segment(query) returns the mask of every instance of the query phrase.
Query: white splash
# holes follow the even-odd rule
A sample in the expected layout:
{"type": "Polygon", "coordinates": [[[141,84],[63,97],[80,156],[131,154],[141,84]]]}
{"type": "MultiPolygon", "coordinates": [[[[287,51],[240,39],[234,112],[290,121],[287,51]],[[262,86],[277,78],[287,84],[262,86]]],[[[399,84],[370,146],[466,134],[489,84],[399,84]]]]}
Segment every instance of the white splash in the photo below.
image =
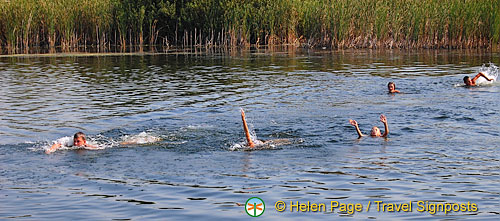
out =
{"type": "Polygon", "coordinates": [[[234,144],[230,147],[229,148],[230,151],[234,151],[242,149],[246,147],[246,143],[236,143],[234,144]]]}
{"type": "MultiPolygon", "coordinates": [[[[74,142],[73,137],[68,136],[62,137],[56,140],[49,142],[36,143],[30,150],[34,151],[38,151],[43,150],[44,152],[50,149],[53,145],[57,143],[62,145],[56,150],[72,150],[81,149],[96,150],[100,150],[114,146],[118,144],[111,139],[100,135],[95,136],[87,136],[87,143],[96,148],[94,148],[79,146],[74,146],[73,143],[74,142]]],[[[55,150],[51,152],[55,152],[55,150]]]]}
{"type": "Polygon", "coordinates": [[[123,145],[134,144],[146,144],[158,142],[162,140],[160,137],[146,132],[141,132],[141,133],[134,135],[126,135],[122,137],[122,142],[119,143],[123,145]]]}
{"type": "Polygon", "coordinates": [[[496,82],[497,78],[499,74],[499,68],[493,64],[491,63],[489,63],[487,67],[486,64],[483,64],[481,68],[479,69],[478,73],[481,72],[491,79],[491,78],[495,79],[493,81],[489,81],[482,77],[481,77],[476,80],[476,84],[479,85],[491,84],[495,82],[496,82]]]}

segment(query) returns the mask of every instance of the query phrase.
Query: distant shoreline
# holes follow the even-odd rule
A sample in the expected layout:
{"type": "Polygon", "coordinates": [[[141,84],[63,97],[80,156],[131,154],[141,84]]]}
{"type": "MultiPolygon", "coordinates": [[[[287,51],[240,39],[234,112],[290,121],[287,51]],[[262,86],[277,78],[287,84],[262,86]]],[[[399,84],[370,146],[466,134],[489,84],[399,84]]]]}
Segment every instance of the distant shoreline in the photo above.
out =
{"type": "Polygon", "coordinates": [[[285,45],[271,47],[247,48],[236,47],[230,48],[208,49],[178,48],[170,48],[164,51],[158,50],[131,51],[131,52],[110,51],[106,52],[84,51],[80,52],[76,51],[72,52],[66,52],[62,51],[46,53],[40,52],[36,53],[16,54],[0,54],[0,58],[23,58],[46,57],[86,57],[109,56],[147,56],[170,55],[201,55],[222,54],[226,54],[230,55],[235,53],[240,54],[284,54],[319,53],[356,52],[371,52],[375,53],[394,52],[429,52],[450,51],[454,51],[458,52],[463,51],[465,53],[473,51],[492,53],[496,53],[500,50],[482,48],[462,49],[426,49],[422,48],[404,49],[386,49],[352,48],[346,49],[310,48],[299,48],[291,47],[285,45]]]}
{"type": "Polygon", "coordinates": [[[156,45],[164,47],[191,48],[248,48],[253,45],[268,46],[290,45],[290,47],[319,49],[324,48],[334,50],[367,48],[372,49],[469,49],[482,48],[500,51],[500,5],[497,0],[464,1],[460,0],[438,1],[392,0],[366,0],[362,1],[340,0],[279,0],[261,0],[251,1],[225,0],[162,1],[158,0],[135,1],[97,0],[78,1],[72,0],[34,0],[18,1],[0,0],[0,54],[30,54],[33,48],[43,48],[49,51],[78,52],[81,48],[94,47],[99,48],[106,52],[109,48],[118,47],[124,50],[129,47],[156,45]]]}

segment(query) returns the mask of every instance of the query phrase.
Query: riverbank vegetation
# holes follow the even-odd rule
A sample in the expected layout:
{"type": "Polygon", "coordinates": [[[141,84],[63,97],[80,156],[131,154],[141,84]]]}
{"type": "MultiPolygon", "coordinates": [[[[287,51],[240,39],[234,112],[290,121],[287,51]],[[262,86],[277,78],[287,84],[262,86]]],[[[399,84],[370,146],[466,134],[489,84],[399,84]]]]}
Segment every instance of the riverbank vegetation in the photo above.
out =
{"type": "Polygon", "coordinates": [[[272,46],[286,44],[298,47],[357,48],[488,48],[497,47],[500,40],[500,0],[360,0],[356,1],[346,0],[0,0],[0,47],[11,53],[26,53],[33,47],[53,48],[58,47],[63,51],[77,51],[92,46],[104,51],[116,47],[124,49],[132,45],[142,50],[142,46],[151,45],[186,47],[248,47],[252,45],[272,46]]]}

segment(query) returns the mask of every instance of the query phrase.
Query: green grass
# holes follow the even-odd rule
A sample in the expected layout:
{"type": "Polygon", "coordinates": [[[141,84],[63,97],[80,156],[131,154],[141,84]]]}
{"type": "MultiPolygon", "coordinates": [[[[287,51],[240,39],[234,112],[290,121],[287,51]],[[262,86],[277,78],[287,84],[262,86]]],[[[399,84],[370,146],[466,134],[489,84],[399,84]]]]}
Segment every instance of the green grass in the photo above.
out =
{"type": "Polygon", "coordinates": [[[229,47],[236,46],[291,44],[297,46],[343,48],[488,48],[500,43],[500,0],[290,0],[38,0],[0,0],[0,47],[8,49],[10,53],[21,53],[34,46],[53,48],[59,46],[65,51],[72,51],[81,46],[96,46],[101,47],[139,45],[171,45],[183,47],[220,45],[229,47]]]}

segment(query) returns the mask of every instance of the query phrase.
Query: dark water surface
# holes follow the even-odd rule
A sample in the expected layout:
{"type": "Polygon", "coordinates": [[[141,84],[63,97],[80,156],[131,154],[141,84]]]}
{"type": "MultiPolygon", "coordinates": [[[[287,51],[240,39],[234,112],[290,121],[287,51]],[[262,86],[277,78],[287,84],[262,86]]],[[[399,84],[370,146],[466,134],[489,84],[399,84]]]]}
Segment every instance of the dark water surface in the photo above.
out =
{"type": "Polygon", "coordinates": [[[473,88],[458,87],[465,75],[472,75],[485,63],[500,64],[499,54],[465,51],[344,51],[346,52],[244,53],[233,55],[180,54],[161,55],[0,58],[0,218],[19,218],[37,220],[108,219],[189,219],[206,220],[251,218],[244,212],[244,204],[249,197],[261,197],[267,204],[263,219],[329,219],[340,218],[369,219],[459,219],[498,220],[500,213],[500,83],[473,88]],[[70,136],[81,130],[98,143],[144,132],[163,138],[159,143],[125,147],[113,146],[98,151],[75,150],[60,150],[47,156],[43,151],[51,142],[63,136],[70,136]],[[260,139],[289,138],[302,141],[268,150],[250,151],[232,150],[235,145],[244,141],[239,108],[244,108],[248,119],[260,139]],[[352,214],[337,211],[308,212],[277,212],[273,205],[280,200],[285,202],[324,203],[330,206],[330,201],[363,204],[363,211],[352,214]],[[417,200],[432,203],[476,203],[478,211],[443,213],[418,212],[417,200]],[[356,119],[366,134],[372,126],[384,126],[378,120],[381,113],[387,116],[390,127],[389,139],[367,137],[359,140],[348,119],[356,119]],[[413,203],[413,212],[377,212],[374,200],[390,203],[413,203]],[[388,95],[386,83],[393,80],[402,94],[388,95]],[[369,202],[373,205],[365,212],[369,202]]]}

